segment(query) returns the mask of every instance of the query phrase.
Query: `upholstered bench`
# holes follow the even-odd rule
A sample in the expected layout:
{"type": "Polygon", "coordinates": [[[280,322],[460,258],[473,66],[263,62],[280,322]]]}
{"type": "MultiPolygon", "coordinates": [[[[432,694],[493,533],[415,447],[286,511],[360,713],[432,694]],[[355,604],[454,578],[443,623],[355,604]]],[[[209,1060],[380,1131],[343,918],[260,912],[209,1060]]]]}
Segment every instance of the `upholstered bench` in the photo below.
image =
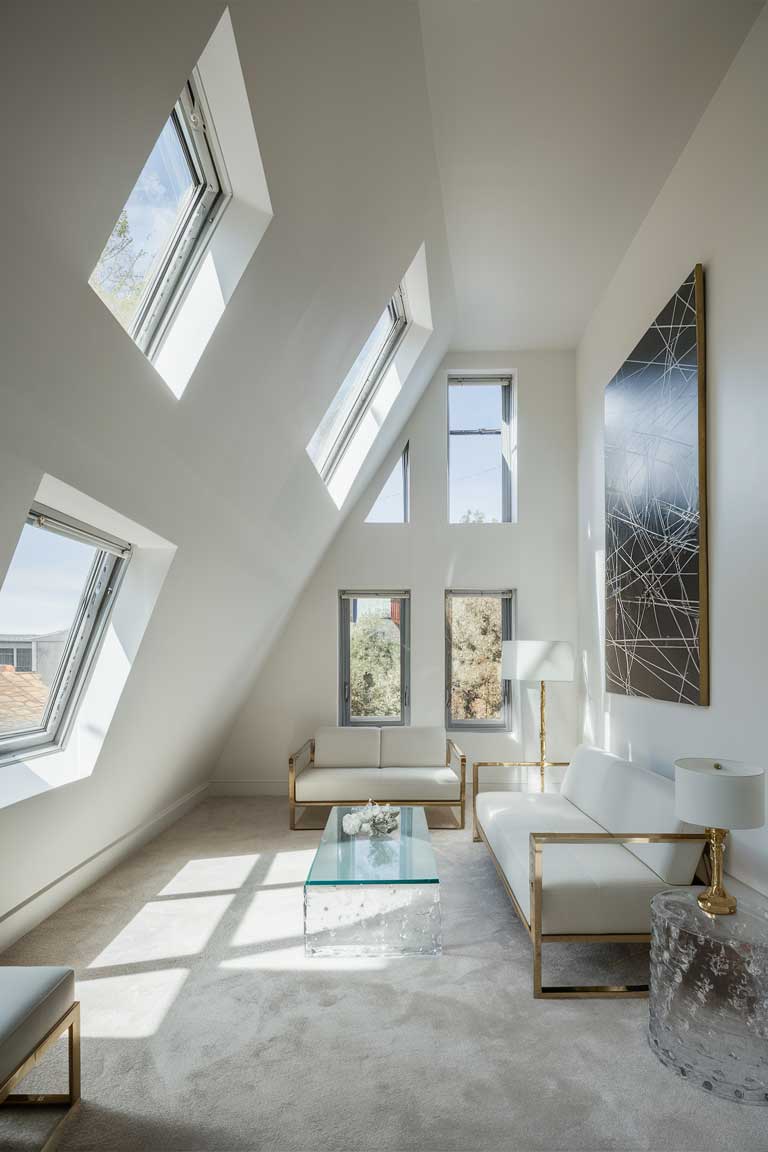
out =
{"type": "Polygon", "coordinates": [[[369,726],[323,727],[289,759],[289,792],[290,826],[294,830],[296,807],[365,804],[370,798],[378,802],[429,807],[459,807],[460,827],[464,828],[466,758],[441,727],[394,725],[380,728],[369,726]]]}
{"type": "Polygon", "coordinates": [[[49,1152],[55,1146],[61,1127],[80,1097],[80,1026],[79,1003],[75,1001],[74,973],[72,969],[64,967],[12,967],[0,967],[0,1105],[70,1105],[47,1139],[42,1152],[49,1152]],[[69,1087],[65,1094],[16,1094],[11,1091],[32,1069],[51,1046],[65,1033],[69,1032],[69,1087]]]}
{"type": "Polygon", "coordinates": [[[650,903],[653,896],[674,885],[691,885],[705,844],[703,832],[681,822],[675,815],[673,781],[597,748],[579,747],[565,773],[560,793],[479,791],[479,765],[474,766],[474,833],[488,845],[498,873],[533,944],[533,991],[536,998],[580,996],[647,996],[648,986],[542,986],[542,945],[546,943],[591,942],[647,942],[650,938],[650,903]]]}

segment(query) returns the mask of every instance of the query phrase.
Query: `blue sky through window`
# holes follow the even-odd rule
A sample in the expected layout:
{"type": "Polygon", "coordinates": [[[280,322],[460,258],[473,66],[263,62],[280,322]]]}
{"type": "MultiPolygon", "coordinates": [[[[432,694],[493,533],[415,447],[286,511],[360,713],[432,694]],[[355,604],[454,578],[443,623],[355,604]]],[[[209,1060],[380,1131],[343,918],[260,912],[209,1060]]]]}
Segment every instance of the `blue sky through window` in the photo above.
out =
{"type": "Polygon", "coordinates": [[[97,551],[94,546],[27,524],[24,528],[0,592],[0,635],[42,635],[57,631],[70,629],[97,551]]]}

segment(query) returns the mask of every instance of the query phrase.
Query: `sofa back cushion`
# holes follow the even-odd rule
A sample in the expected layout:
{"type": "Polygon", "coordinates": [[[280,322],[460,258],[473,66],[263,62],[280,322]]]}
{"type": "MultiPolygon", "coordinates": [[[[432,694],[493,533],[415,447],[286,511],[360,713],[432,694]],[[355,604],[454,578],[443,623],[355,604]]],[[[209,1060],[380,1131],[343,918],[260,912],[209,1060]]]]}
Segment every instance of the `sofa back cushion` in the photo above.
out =
{"type": "Polygon", "coordinates": [[[381,767],[436,767],[446,765],[446,730],[442,727],[416,726],[388,726],[381,729],[381,767]]]}
{"type": "MultiPolygon", "coordinates": [[[[674,807],[674,783],[668,779],[600,749],[582,746],[577,749],[564,777],[561,793],[584,813],[608,831],[618,833],[673,833],[702,831],[676,818],[674,807]]],[[[693,841],[667,844],[635,845],[624,845],[668,884],[691,884],[704,845],[693,841]]]]}
{"type": "Polygon", "coordinates": [[[315,749],[314,762],[317,767],[344,768],[378,768],[380,763],[380,729],[376,727],[358,726],[329,726],[318,729],[315,736],[315,749]]]}

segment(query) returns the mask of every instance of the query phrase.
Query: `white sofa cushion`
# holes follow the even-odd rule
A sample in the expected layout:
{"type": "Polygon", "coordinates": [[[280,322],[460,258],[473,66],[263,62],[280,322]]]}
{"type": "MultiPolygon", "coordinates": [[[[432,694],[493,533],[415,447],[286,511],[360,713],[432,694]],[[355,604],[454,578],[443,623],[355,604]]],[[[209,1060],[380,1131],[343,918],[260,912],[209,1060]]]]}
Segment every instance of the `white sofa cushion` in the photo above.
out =
{"type": "Polygon", "coordinates": [[[391,767],[379,769],[339,768],[318,768],[310,766],[296,777],[296,802],[318,801],[332,804],[366,802],[369,798],[379,801],[416,802],[426,800],[442,800],[458,804],[460,796],[460,780],[450,767],[391,767]]]}
{"type": "Polygon", "coordinates": [[[381,729],[381,767],[411,766],[435,767],[444,765],[446,760],[446,730],[442,727],[420,726],[386,726],[381,729]]]}
{"type": "MultiPolygon", "coordinates": [[[[676,818],[674,807],[674,786],[672,781],[600,749],[582,746],[577,749],[564,777],[560,794],[608,831],[620,833],[667,832],[701,832],[676,818]]],[[[627,845],[625,849],[640,859],[668,884],[691,884],[703,847],[703,843],[683,842],[668,844],[642,845],[627,845]]]]}
{"type": "MultiPolygon", "coordinates": [[[[544,934],[648,933],[650,925],[650,899],[668,886],[637,858],[619,845],[605,844],[579,845],[568,844],[543,846],[542,929],[544,934]]],[[[504,872],[524,916],[530,922],[530,832],[603,832],[602,828],[561,795],[505,792],[482,792],[477,799],[477,817],[490,846],[504,872]]]]}
{"type": "Polygon", "coordinates": [[[19,1066],[75,1002],[74,972],[71,968],[48,966],[0,966],[0,1085],[16,1071],[19,1066]]]}
{"type": "Polygon", "coordinates": [[[380,729],[376,727],[350,726],[330,726],[318,728],[315,737],[314,764],[319,768],[378,768],[380,763],[380,729]]]}

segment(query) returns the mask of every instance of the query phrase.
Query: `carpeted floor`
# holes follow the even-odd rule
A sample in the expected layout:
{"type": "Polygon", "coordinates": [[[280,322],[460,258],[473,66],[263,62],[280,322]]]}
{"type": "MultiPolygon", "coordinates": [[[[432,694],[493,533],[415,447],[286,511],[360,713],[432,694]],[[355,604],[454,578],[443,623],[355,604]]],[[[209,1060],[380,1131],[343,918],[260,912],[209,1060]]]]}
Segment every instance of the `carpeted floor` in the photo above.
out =
{"type": "MultiPolygon", "coordinates": [[[[239,799],[209,800],[18,943],[2,960],[8,963],[66,963],[76,966],[83,1017],[83,1103],[67,1125],[60,1146],[65,1150],[196,1152],[200,1150],[427,1150],[765,1150],[768,1146],[768,1111],[720,1102],[678,1080],[658,1063],[646,1044],[646,1001],[533,1001],[530,991],[530,948],[482,844],[472,844],[469,831],[433,833],[442,884],[445,950],[441,958],[341,961],[304,958],[302,932],[302,886],[319,833],[288,831],[284,801],[239,799]]],[[[591,979],[607,965],[623,978],[644,961],[643,948],[626,957],[620,949],[548,949],[557,953],[560,978],[591,979]]],[[[0,1149],[38,1149],[51,1114],[0,1112],[0,1149]]],[[[26,1082],[27,1090],[61,1090],[65,1056],[61,1045],[26,1082]]]]}

